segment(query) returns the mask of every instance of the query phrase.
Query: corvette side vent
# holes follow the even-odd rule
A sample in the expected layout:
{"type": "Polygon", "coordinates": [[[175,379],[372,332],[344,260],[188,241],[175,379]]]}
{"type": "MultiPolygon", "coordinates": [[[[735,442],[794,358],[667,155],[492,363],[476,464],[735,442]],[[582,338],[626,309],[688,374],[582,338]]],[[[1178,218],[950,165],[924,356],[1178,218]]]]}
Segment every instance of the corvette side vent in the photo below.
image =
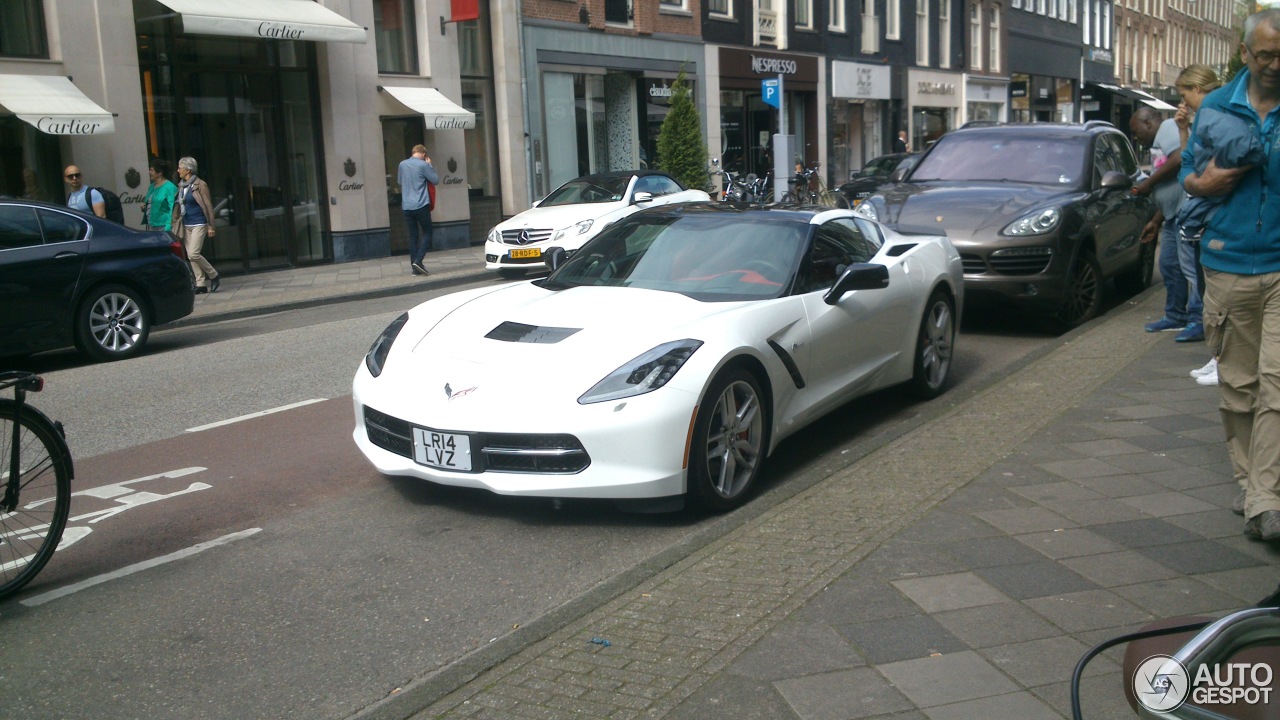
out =
{"type": "Polygon", "coordinates": [[[485,338],[508,342],[547,344],[555,344],[581,330],[576,328],[541,327],[507,321],[502,323],[487,334],[485,338]]]}
{"type": "Polygon", "coordinates": [[[903,244],[895,245],[890,248],[889,249],[887,254],[892,257],[897,257],[902,255],[916,247],[916,243],[910,243],[908,244],[903,244]]]}

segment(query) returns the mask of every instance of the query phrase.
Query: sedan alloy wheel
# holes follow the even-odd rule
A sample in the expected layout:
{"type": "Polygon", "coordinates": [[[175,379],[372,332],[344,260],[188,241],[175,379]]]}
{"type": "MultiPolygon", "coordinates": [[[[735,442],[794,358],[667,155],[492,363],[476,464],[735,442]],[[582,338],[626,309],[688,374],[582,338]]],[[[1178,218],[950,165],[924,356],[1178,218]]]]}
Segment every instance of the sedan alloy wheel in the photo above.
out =
{"type": "Polygon", "coordinates": [[[78,316],[76,329],[78,345],[82,351],[99,360],[115,360],[135,356],[145,343],[149,333],[149,321],[139,299],[131,289],[117,285],[108,285],[94,291],[83,304],[78,316]]]}

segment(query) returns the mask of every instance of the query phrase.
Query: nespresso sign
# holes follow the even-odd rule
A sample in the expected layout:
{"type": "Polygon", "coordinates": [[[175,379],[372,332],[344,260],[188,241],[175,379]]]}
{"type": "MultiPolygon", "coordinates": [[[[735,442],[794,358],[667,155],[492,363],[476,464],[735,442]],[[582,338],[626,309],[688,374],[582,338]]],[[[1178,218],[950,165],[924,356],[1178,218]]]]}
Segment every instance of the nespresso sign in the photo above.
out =
{"type": "Polygon", "coordinates": [[[720,69],[723,77],[749,78],[755,80],[783,75],[785,80],[816,83],[817,79],[818,62],[817,58],[807,56],[771,54],[727,48],[720,48],[720,69]]]}

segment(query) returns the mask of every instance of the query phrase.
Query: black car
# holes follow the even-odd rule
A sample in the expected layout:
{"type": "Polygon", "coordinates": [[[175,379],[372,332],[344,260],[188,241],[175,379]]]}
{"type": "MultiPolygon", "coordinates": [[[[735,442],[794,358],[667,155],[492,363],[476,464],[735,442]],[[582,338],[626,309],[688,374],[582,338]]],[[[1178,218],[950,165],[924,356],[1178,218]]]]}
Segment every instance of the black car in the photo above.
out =
{"type": "Polygon", "coordinates": [[[898,169],[909,169],[920,159],[921,153],[894,153],[876,157],[851,175],[850,181],[840,186],[839,191],[848,201],[851,207],[855,207],[883,185],[889,182],[890,176],[898,169]]]}
{"type": "Polygon", "coordinates": [[[961,128],[941,137],[899,183],[884,186],[857,208],[856,213],[887,224],[934,232],[945,231],[963,259],[966,292],[976,300],[989,299],[1049,316],[1061,328],[1077,327],[1100,312],[1106,280],[1115,279],[1122,291],[1135,292],[1151,283],[1155,254],[1154,243],[1140,243],[1141,230],[1156,210],[1149,198],[1135,196],[1129,191],[1142,174],[1128,137],[1107,122],[1092,121],[1081,124],[986,124],[961,128]]]}
{"type": "Polygon", "coordinates": [[[0,326],[0,357],[21,356],[73,345],[95,360],[115,360],[135,356],[144,347],[152,327],[182,318],[194,310],[194,284],[184,248],[172,235],[161,231],[137,231],[100,218],[63,207],[35,201],[0,199],[0,326]]]}

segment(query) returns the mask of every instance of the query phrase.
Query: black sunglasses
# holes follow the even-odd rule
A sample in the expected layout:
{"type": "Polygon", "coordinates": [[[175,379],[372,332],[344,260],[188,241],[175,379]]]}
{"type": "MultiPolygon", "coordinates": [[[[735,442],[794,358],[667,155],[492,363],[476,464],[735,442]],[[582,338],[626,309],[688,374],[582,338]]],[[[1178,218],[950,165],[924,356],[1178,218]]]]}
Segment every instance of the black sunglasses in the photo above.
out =
{"type": "Polygon", "coordinates": [[[72,179],[81,177],[81,173],[72,173],[65,175],[66,180],[67,179],[72,179]]]}

